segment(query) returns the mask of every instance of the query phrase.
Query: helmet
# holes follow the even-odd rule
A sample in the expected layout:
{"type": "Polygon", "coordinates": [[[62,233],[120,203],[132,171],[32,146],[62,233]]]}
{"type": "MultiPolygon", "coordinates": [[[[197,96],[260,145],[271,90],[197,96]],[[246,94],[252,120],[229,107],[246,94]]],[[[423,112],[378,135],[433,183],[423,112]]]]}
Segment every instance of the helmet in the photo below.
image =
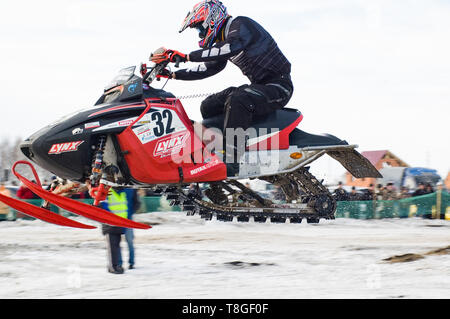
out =
{"type": "Polygon", "coordinates": [[[219,32],[224,24],[224,23],[229,16],[226,8],[221,1],[215,0],[205,0],[195,5],[193,9],[188,14],[184,20],[181,28],[179,32],[182,32],[189,27],[192,28],[196,28],[199,32],[199,36],[202,40],[198,42],[200,47],[204,48],[212,46],[216,39],[219,32]]]}

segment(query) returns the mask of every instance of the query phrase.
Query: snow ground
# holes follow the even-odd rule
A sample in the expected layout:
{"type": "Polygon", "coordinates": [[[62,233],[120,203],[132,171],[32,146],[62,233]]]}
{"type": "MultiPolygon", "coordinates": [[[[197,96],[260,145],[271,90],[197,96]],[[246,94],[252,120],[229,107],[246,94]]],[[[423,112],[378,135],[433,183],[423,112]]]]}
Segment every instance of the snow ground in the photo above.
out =
{"type": "MultiPolygon", "coordinates": [[[[221,298],[226,299],[251,298],[276,299],[333,298],[450,298],[450,254],[429,255],[425,253],[450,246],[450,222],[442,220],[406,219],[367,220],[337,219],[333,221],[322,221],[318,224],[276,224],[206,222],[197,216],[186,216],[181,212],[138,214],[136,220],[154,224],[152,230],[135,230],[136,269],[127,271],[122,275],[114,275],[107,272],[105,241],[100,230],[82,230],[59,227],[39,221],[0,222],[0,298],[160,298],[200,299],[221,298]],[[423,258],[412,262],[389,263],[383,259],[408,253],[423,254],[423,258]]],[[[122,250],[125,262],[129,253],[123,240],[122,250]]]]}

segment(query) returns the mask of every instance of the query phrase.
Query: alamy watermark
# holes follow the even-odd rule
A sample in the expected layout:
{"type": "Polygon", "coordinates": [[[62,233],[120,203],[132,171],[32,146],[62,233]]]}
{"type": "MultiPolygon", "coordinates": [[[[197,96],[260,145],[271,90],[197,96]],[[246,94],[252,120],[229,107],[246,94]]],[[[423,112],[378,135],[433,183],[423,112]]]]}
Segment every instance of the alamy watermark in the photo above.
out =
{"type": "Polygon", "coordinates": [[[280,131],[278,128],[263,128],[257,129],[252,127],[245,130],[241,128],[227,128],[224,136],[221,129],[213,128],[206,128],[197,122],[194,126],[194,131],[195,135],[193,139],[187,138],[177,137],[177,139],[165,141],[166,145],[161,145],[161,149],[169,151],[172,161],[178,164],[183,163],[204,163],[204,159],[209,157],[212,154],[216,155],[220,160],[226,163],[232,163],[257,164],[263,162],[267,165],[279,165],[280,131]],[[173,152],[169,149],[173,146],[173,152]],[[186,156],[186,154],[192,154],[192,156],[186,156]],[[182,156],[179,155],[182,149],[182,156]],[[247,152],[248,156],[244,156],[247,152]]]}

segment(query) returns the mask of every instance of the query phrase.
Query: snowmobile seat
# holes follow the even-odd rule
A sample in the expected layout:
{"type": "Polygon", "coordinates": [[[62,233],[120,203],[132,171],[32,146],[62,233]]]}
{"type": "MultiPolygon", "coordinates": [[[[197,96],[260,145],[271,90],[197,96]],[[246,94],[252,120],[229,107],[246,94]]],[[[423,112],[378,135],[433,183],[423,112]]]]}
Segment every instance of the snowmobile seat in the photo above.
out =
{"type": "MultiPolygon", "coordinates": [[[[258,135],[259,137],[260,129],[267,129],[266,131],[262,130],[263,134],[267,134],[267,132],[273,132],[276,130],[282,131],[284,129],[295,122],[298,118],[302,116],[300,111],[293,109],[287,108],[283,108],[271,113],[264,116],[256,117],[255,116],[252,128],[256,129],[258,135]]],[[[212,128],[217,129],[221,131],[223,130],[225,115],[221,114],[204,120],[203,119],[202,124],[207,128],[212,128]]]]}
{"type": "MultiPolygon", "coordinates": [[[[276,129],[280,131],[284,129],[295,122],[298,118],[302,116],[301,112],[296,109],[287,108],[283,108],[262,117],[255,117],[252,127],[256,129],[258,136],[261,128],[266,128],[268,132],[274,132],[270,129],[276,129]]],[[[328,134],[316,135],[307,133],[297,128],[296,128],[289,134],[289,145],[295,145],[300,148],[307,147],[328,146],[335,145],[348,145],[348,143],[332,135],[328,134]]],[[[224,123],[224,115],[223,114],[203,120],[202,124],[207,128],[214,128],[222,131],[224,123]]],[[[267,134],[266,132],[262,134],[267,134]]]]}
{"type": "Polygon", "coordinates": [[[309,147],[332,146],[337,145],[349,145],[345,140],[341,140],[333,135],[328,134],[316,135],[307,133],[297,128],[290,133],[289,138],[289,145],[295,145],[300,148],[309,147]]]}

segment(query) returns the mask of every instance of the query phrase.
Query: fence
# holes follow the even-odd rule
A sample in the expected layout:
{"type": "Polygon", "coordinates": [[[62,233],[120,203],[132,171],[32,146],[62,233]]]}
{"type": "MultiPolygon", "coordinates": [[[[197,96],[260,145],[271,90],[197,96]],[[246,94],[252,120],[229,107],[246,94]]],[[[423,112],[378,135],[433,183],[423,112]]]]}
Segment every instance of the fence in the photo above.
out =
{"type": "MultiPolygon", "coordinates": [[[[154,196],[154,197],[140,197],[141,205],[137,213],[155,212],[160,211],[182,211],[176,206],[170,206],[170,202],[163,197],[154,196]]],[[[8,214],[0,214],[0,220],[15,220],[19,218],[26,219],[35,219],[11,208],[8,214]]],[[[68,217],[75,215],[70,212],[62,209],[56,206],[51,205],[50,210],[63,216],[68,217]]],[[[29,200],[23,200],[35,206],[39,206],[43,203],[41,199],[31,199],[29,200]]],[[[88,204],[93,204],[94,199],[81,199],[83,200],[77,200],[88,204]]]]}
{"type": "MultiPolygon", "coordinates": [[[[432,194],[392,201],[365,201],[337,202],[336,218],[372,219],[420,217],[429,218],[438,218],[450,220],[450,194],[445,192],[437,192],[432,194]]],[[[170,206],[170,202],[163,197],[141,197],[141,206],[138,213],[176,211],[182,211],[176,206],[170,206]]],[[[18,218],[32,219],[33,218],[11,209],[8,215],[0,215],[0,220],[14,220],[18,218]]],[[[51,211],[59,213],[64,216],[71,216],[71,213],[52,205],[51,211]]],[[[39,199],[25,201],[37,206],[41,206],[42,200],[39,199]]],[[[93,199],[79,200],[89,204],[93,204],[93,199]]]]}
{"type": "Polygon", "coordinates": [[[407,218],[416,216],[426,218],[438,218],[450,220],[450,194],[445,192],[438,192],[421,196],[389,201],[362,201],[338,202],[336,214],[336,218],[374,219],[389,218],[407,218]]]}

